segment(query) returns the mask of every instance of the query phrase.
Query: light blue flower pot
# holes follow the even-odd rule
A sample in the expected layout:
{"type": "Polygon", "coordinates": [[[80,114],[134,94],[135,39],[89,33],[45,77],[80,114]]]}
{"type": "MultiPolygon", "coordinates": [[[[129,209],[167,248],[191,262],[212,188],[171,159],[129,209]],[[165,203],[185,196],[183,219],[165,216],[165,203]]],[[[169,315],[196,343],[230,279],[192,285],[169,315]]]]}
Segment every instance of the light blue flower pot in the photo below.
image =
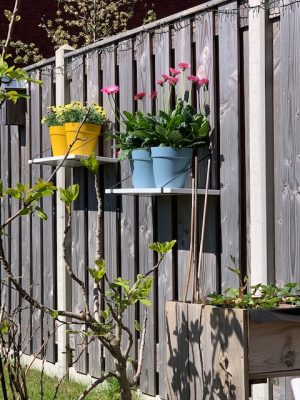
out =
{"type": "Polygon", "coordinates": [[[132,151],[130,163],[132,171],[132,179],[134,188],[155,188],[155,183],[153,173],[152,159],[150,155],[150,150],[141,149],[137,149],[132,151]]]}
{"type": "Polygon", "coordinates": [[[163,187],[168,188],[184,188],[186,179],[188,173],[188,169],[192,162],[193,149],[187,148],[181,149],[177,149],[170,147],[152,147],[151,150],[151,154],[153,161],[153,170],[155,183],[157,188],[163,187]]]}

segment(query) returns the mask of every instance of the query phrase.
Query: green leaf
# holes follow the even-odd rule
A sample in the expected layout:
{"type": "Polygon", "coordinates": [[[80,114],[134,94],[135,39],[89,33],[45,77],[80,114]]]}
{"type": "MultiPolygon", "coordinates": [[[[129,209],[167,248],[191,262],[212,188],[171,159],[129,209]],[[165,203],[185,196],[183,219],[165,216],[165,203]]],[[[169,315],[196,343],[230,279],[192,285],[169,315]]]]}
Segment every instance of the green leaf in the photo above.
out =
{"type": "Polygon", "coordinates": [[[0,330],[2,335],[4,335],[8,333],[9,329],[10,326],[8,321],[5,320],[1,322],[1,326],[0,330]]]}
{"type": "Polygon", "coordinates": [[[39,218],[44,219],[42,220],[47,220],[48,218],[47,214],[45,213],[43,209],[38,206],[36,206],[35,209],[35,211],[39,218]]]}
{"type": "Polygon", "coordinates": [[[151,306],[152,304],[150,300],[148,299],[140,299],[140,303],[141,303],[146,306],[151,306]]]}
{"type": "Polygon", "coordinates": [[[170,241],[172,242],[163,242],[165,243],[157,242],[149,245],[149,249],[153,250],[162,255],[163,255],[170,251],[176,243],[177,241],[175,240],[170,241]]]}
{"type": "Polygon", "coordinates": [[[98,173],[99,166],[99,162],[96,158],[94,151],[89,157],[85,159],[81,159],[81,163],[89,170],[95,175],[98,173]]]}
{"type": "Polygon", "coordinates": [[[7,188],[5,192],[8,195],[17,199],[20,199],[21,198],[21,194],[18,189],[12,188],[7,188]]]}
{"type": "Polygon", "coordinates": [[[106,264],[104,260],[95,260],[95,265],[96,263],[97,268],[91,269],[90,267],[89,271],[94,280],[97,284],[101,281],[104,276],[106,272],[106,264]]]}
{"type": "Polygon", "coordinates": [[[9,10],[5,9],[4,12],[4,16],[9,20],[7,21],[11,21],[12,16],[12,12],[9,10]]]}
{"type": "Polygon", "coordinates": [[[74,184],[65,189],[61,188],[59,188],[59,195],[62,202],[69,208],[72,203],[73,202],[77,199],[79,192],[79,184],[74,184]]]}
{"type": "Polygon", "coordinates": [[[140,323],[136,320],[134,322],[134,326],[136,330],[136,331],[140,332],[141,331],[141,327],[140,323]]]}
{"type": "Polygon", "coordinates": [[[59,315],[57,310],[50,310],[50,314],[53,319],[57,319],[59,315]]]}
{"type": "Polygon", "coordinates": [[[22,209],[20,213],[20,216],[25,216],[31,213],[32,211],[31,207],[26,207],[22,209]]]}

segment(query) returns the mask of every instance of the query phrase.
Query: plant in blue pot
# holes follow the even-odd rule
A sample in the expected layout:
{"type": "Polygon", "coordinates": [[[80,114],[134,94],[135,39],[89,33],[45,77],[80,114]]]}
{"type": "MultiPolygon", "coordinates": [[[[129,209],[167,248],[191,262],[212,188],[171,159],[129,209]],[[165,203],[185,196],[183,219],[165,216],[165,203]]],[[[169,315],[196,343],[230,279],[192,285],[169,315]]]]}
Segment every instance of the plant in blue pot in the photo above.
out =
{"type": "Polygon", "coordinates": [[[162,92],[164,109],[157,112],[154,118],[155,124],[154,142],[159,143],[151,148],[151,154],[153,161],[153,170],[156,187],[179,188],[184,187],[188,172],[192,164],[193,150],[207,144],[209,138],[210,126],[208,119],[205,112],[205,103],[201,111],[197,112],[191,104],[191,95],[193,84],[199,90],[203,90],[205,96],[207,90],[208,82],[207,78],[201,79],[193,75],[187,76],[190,83],[190,88],[187,101],[183,99],[183,88],[181,91],[181,97],[178,96],[177,85],[179,81],[178,75],[184,72],[189,64],[181,63],[178,70],[170,68],[171,76],[163,74],[161,79],[156,82],[162,87],[162,92]],[[171,108],[171,99],[174,92],[175,98],[175,107],[171,108]],[[165,88],[168,84],[168,100],[165,99],[165,88]]]}

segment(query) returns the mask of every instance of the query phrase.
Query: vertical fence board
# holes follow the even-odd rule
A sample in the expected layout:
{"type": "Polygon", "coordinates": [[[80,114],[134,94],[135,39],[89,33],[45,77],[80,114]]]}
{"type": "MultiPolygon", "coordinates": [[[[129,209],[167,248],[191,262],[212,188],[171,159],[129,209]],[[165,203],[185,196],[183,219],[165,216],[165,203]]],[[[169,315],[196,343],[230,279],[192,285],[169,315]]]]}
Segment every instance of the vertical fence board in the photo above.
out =
{"type": "MultiPolygon", "coordinates": [[[[11,187],[15,187],[20,180],[20,169],[19,134],[19,130],[18,126],[10,126],[10,158],[11,164],[10,168],[11,172],[11,187]]],[[[10,241],[11,251],[11,264],[12,274],[17,278],[20,283],[20,249],[19,245],[20,241],[20,219],[18,218],[11,223],[11,237],[10,241]]],[[[12,312],[18,308],[20,299],[17,291],[15,290],[12,284],[11,295],[11,310],[12,312]]],[[[15,214],[19,209],[19,200],[12,198],[11,201],[11,215],[15,214]]],[[[19,315],[15,315],[15,321],[18,322],[19,320],[19,315]]]]}
{"type": "MultiPolygon", "coordinates": [[[[177,262],[177,291],[178,289],[177,298],[181,302],[184,297],[185,285],[187,268],[189,267],[188,262],[189,258],[190,224],[191,196],[177,196],[177,237],[178,241],[177,262]]],[[[192,40],[191,33],[191,23],[188,19],[175,25],[175,68],[178,68],[178,64],[181,62],[186,62],[192,66],[191,49],[192,48],[191,41],[192,40]]],[[[181,89],[181,81],[185,75],[185,79],[183,86],[184,98],[186,93],[188,93],[190,83],[186,78],[190,73],[190,71],[186,71],[186,73],[180,75],[180,85],[178,88],[179,92],[181,89]]],[[[182,93],[180,93],[179,97],[182,97],[182,93]]]]}
{"type": "MultiPolygon", "coordinates": [[[[32,217],[32,266],[32,296],[40,302],[42,299],[42,290],[41,286],[43,273],[42,262],[42,230],[41,221],[35,214],[32,217]]],[[[31,99],[31,133],[32,137],[31,158],[39,157],[41,152],[41,128],[40,124],[41,116],[41,101],[40,86],[36,84],[32,84],[31,99]]],[[[42,331],[43,327],[42,322],[42,318],[40,310],[34,309],[32,315],[32,334],[34,338],[33,343],[33,353],[35,354],[40,348],[42,341],[42,331]]],[[[41,177],[41,167],[38,165],[32,165],[31,173],[32,175],[32,184],[34,185],[39,177],[41,177]]],[[[40,73],[37,73],[33,76],[37,79],[40,79],[40,73]]]]}
{"type": "MultiPolygon", "coordinates": [[[[95,236],[97,221],[97,203],[94,186],[94,176],[88,171],[87,183],[89,192],[88,201],[88,227],[87,231],[88,237],[88,267],[93,268],[95,259],[96,245],[96,234],[95,236]]],[[[86,90],[87,94],[87,102],[89,105],[93,103],[99,104],[99,57],[97,51],[87,56],[86,62],[87,64],[87,86],[86,90]]],[[[92,376],[99,377],[101,370],[101,352],[100,341],[96,338],[88,347],[89,365],[89,372],[92,376]]],[[[99,293],[97,293],[97,289],[94,288],[94,282],[91,276],[88,276],[89,286],[89,302],[91,310],[93,310],[93,301],[94,295],[99,297],[99,293]]],[[[102,164],[99,169],[101,177],[98,179],[100,186],[102,179],[102,164]]],[[[100,154],[99,147],[97,153],[100,154]]],[[[103,236],[101,239],[103,246],[103,236]]],[[[104,135],[102,131],[100,135],[104,135]]],[[[102,258],[104,257],[102,253],[102,258]]]]}
{"type": "MultiPolygon", "coordinates": [[[[87,248],[86,244],[87,230],[85,191],[90,189],[86,187],[86,172],[84,168],[81,167],[73,169],[73,180],[72,184],[78,183],[80,188],[79,196],[74,204],[73,212],[72,235],[72,264],[73,270],[77,277],[83,281],[87,287],[87,248]]],[[[71,63],[72,79],[70,87],[70,93],[71,101],[77,100],[84,103],[85,99],[85,79],[84,58],[80,57],[76,59],[73,59],[71,63]]],[[[83,349],[87,340],[75,334],[75,345],[74,358],[77,359],[82,352],[80,357],[74,366],[78,372],[87,373],[87,351],[83,349]]],[[[76,312],[84,311],[84,299],[79,285],[73,281],[72,284],[72,304],[76,312]]]]}
{"type": "MultiPolygon", "coordinates": [[[[31,219],[31,215],[21,217],[21,239],[20,243],[21,249],[21,266],[22,286],[26,291],[30,292],[31,282],[31,242],[32,238],[31,219]]],[[[21,158],[20,162],[21,166],[21,182],[24,184],[31,184],[30,166],[27,164],[30,157],[30,107],[30,100],[27,100],[26,126],[22,127],[20,140],[21,152],[21,158]]],[[[30,345],[31,339],[31,309],[28,303],[24,299],[21,306],[26,308],[21,312],[21,327],[22,349],[26,354],[30,354],[31,349],[30,345]]],[[[30,85],[29,87],[29,93],[30,91],[30,85]]]]}
{"type": "MultiPolygon", "coordinates": [[[[239,61],[238,34],[238,18],[237,14],[225,15],[219,20],[219,60],[221,67],[219,73],[220,101],[219,105],[220,117],[220,152],[221,162],[220,173],[221,195],[220,199],[221,209],[221,231],[222,235],[221,262],[221,282],[222,290],[228,287],[234,287],[238,285],[238,279],[226,266],[232,266],[230,256],[235,257],[238,267],[240,260],[240,192],[239,187],[240,183],[239,162],[239,61]]],[[[237,7],[236,1],[219,8],[220,11],[228,11],[237,7]]]]}
{"type": "MultiPolygon", "coordinates": [[[[166,332],[165,309],[165,301],[173,299],[174,292],[173,285],[173,255],[169,253],[166,257],[158,272],[158,318],[159,322],[158,331],[158,355],[159,393],[162,398],[166,398],[167,390],[167,384],[166,365],[167,361],[166,354],[166,332]]],[[[172,200],[170,196],[157,197],[157,213],[155,223],[157,241],[169,241],[173,239],[172,208],[172,200]]],[[[159,79],[162,73],[168,73],[170,65],[170,32],[167,28],[162,31],[157,31],[155,37],[154,49],[155,59],[155,80],[159,79]]],[[[162,110],[162,95],[158,96],[158,108],[162,110]]]]}
{"type": "MultiPolygon", "coordinates": [[[[114,195],[106,195],[104,197],[104,255],[107,265],[107,275],[110,280],[118,276],[119,248],[119,227],[118,222],[119,211],[118,209],[119,197],[114,195]]],[[[116,82],[115,70],[116,64],[116,55],[115,50],[112,48],[104,52],[101,56],[102,79],[103,88],[116,82]]],[[[104,187],[109,188],[114,186],[119,181],[118,166],[106,164],[104,167],[104,187]]],[[[107,95],[103,95],[103,106],[107,114],[109,120],[114,124],[115,120],[113,109],[112,109],[107,95]]],[[[111,141],[104,140],[103,147],[103,155],[110,156],[113,154],[111,141]]],[[[109,353],[105,350],[105,364],[106,370],[110,370],[114,367],[112,358],[109,353]]]]}
{"type": "MultiPolygon", "coordinates": [[[[214,14],[210,12],[196,19],[195,26],[196,56],[196,65],[197,75],[203,78],[207,76],[209,80],[207,105],[206,110],[208,114],[211,126],[211,133],[210,133],[212,153],[212,158],[210,178],[210,188],[219,188],[218,175],[218,146],[216,112],[216,79],[215,75],[214,32],[214,14]]],[[[218,214],[219,203],[217,199],[213,198],[209,198],[207,207],[206,226],[204,241],[204,247],[200,269],[200,295],[204,296],[208,293],[217,290],[217,281],[218,267],[217,263],[218,241],[218,226],[219,212],[218,214]]],[[[199,185],[205,188],[207,158],[199,163],[199,185]]],[[[200,214],[199,229],[202,225],[202,215],[204,198],[202,196],[198,198],[198,205],[200,214]]],[[[200,105],[204,103],[203,89],[199,89],[199,96],[200,105]]],[[[206,156],[208,149],[205,149],[198,154],[200,159],[206,156]]]]}
{"type": "Polygon", "coordinates": [[[292,281],[299,282],[300,278],[299,262],[300,250],[299,244],[300,228],[299,218],[300,212],[300,197],[299,192],[300,170],[300,157],[299,159],[300,148],[298,111],[300,106],[300,100],[298,94],[298,89],[300,85],[300,76],[299,72],[300,64],[300,58],[298,50],[294,39],[300,35],[299,23],[300,17],[300,13],[298,8],[291,9],[288,7],[281,16],[280,28],[280,113],[279,130],[274,131],[276,135],[275,142],[276,161],[278,165],[275,177],[275,195],[276,207],[275,211],[276,247],[275,271],[277,284],[281,284],[292,281]],[[284,248],[281,247],[284,242],[284,248]]]}
{"type": "MultiPolygon", "coordinates": [[[[48,217],[48,221],[42,221],[43,239],[42,245],[43,249],[43,303],[50,308],[55,309],[56,301],[55,302],[56,290],[56,254],[55,233],[56,229],[55,214],[53,211],[54,205],[54,196],[48,196],[43,198],[42,203],[43,208],[48,217]]],[[[55,349],[54,320],[48,315],[44,315],[43,324],[43,340],[48,342],[46,349],[46,360],[55,363],[55,349]]],[[[44,115],[48,112],[47,107],[53,103],[52,82],[52,73],[46,70],[42,71],[43,75],[42,98],[42,115],[44,115]]],[[[51,146],[48,127],[44,124],[42,126],[42,147],[43,157],[47,157],[51,156],[51,146]]],[[[42,166],[42,176],[44,180],[47,180],[52,171],[52,166],[42,166]]]]}
{"type": "MultiPolygon", "coordinates": [[[[275,144],[274,149],[275,157],[274,170],[275,186],[275,273],[276,283],[281,285],[287,282],[300,282],[299,260],[300,250],[299,244],[300,226],[299,222],[300,208],[299,183],[300,177],[300,157],[299,120],[298,115],[300,104],[299,94],[300,76],[299,72],[300,58],[295,39],[299,37],[300,33],[299,25],[300,15],[299,9],[286,7],[280,16],[280,35],[279,39],[275,30],[274,35],[274,53],[279,44],[279,51],[274,54],[274,72],[279,78],[279,87],[274,88],[274,100],[279,93],[279,102],[275,104],[274,114],[279,110],[279,119],[275,118],[275,144]]],[[[290,383],[290,378],[280,379],[279,393],[287,400],[293,399],[290,383]]]]}
{"type": "MultiPolygon", "coordinates": [[[[155,303],[156,297],[154,293],[157,289],[157,281],[155,278],[153,287],[149,297],[152,303],[152,307],[147,307],[148,317],[145,348],[144,351],[144,359],[142,373],[140,382],[142,391],[150,395],[156,395],[156,330],[155,303]]],[[[149,244],[154,241],[153,224],[153,201],[152,197],[139,197],[139,217],[138,221],[139,237],[139,273],[146,273],[154,262],[153,252],[148,249],[149,244]]],[[[144,34],[141,38],[141,42],[138,44],[136,56],[137,60],[137,92],[146,92],[146,96],[143,101],[144,110],[151,113],[151,101],[149,97],[151,90],[151,78],[152,74],[151,53],[151,43],[149,34],[144,34]]],[[[145,306],[140,305],[140,324],[143,320],[145,311],[145,306]]]]}
{"type": "MultiPolygon", "coordinates": [[[[120,234],[121,246],[121,277],[128,280],[132,283],[136,279],[137,265],[137,259],[136,255],[137,249],[137,245],[136,226],[137,222],[136,215],[136,201],[135,197],[129,196],[122,196],[121,230],[120,234]]],[[[131,39],[127,41],[122,42],[119,48],[119,70],[121,72],[119,76],[120,92],[120,112],[126,111],[133,112],[133,43],[131,39]]],[[[136,318],[135,310],[132,308],[126,312],[124,319],[125,324],[134,330],[134,322],[136,318]]],[[[128,160],[121,162],[121,177],[124,178],[131,175],[130,166],[128,160]]],[[[134,333],[133,338],[132,356],[136,356],[136,337],[134,333]]],[[[127,179],[122,183],[123,187],[128,187],[130,183],[127,179]]],[[[126,339],[127,341],[127,335],[125,335],[126,339]]]]}
{"type": "MultiPolygon", "coordinates": [[[[116,52],[113,46],[112,48],[107,48],[106,51],[101,54],[102,79],[102,83],[103,87],[109,86],[117,83],[116,78],[116,52]]],[[[113,129],[115,125],[115,115],[108,96],[104,94],[102,103],[105,110],[107,114],[108,119],[112,124],[113,129]]],[[[114,151],[112,147],[112,141],[105,138],[103,142],[103,155],[109,157],[113,155],[114,151]]]]}

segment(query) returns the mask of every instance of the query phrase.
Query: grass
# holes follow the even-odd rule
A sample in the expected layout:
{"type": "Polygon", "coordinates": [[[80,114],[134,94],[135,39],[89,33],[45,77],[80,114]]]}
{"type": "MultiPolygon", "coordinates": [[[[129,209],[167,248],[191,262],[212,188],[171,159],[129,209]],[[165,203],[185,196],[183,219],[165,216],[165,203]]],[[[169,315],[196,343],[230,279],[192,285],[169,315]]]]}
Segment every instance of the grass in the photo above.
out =
{"type": "MultiPolygon", "coordinates": [[[[110,379],[105,387],[97,388],[92,391],[86,398],[88,400],[120,400],[120,391],[118,382],[114,379],[110,379]]],[[[61,384],[57,398],[59,400],[77,400],[82,391],[86,386],[73,381],[66,381],[61,384]]],[[[40,373],[39,371],[32,369],[27,376],[27,384],[29,399],[32,400],[41,400],[40,373]]],[[[43,380],[43,389],[44,393],[43,400],[51,400],[53,398],[58,380],[44,375],[43,380]]],[[[133,400],[142,400],[142,397],[133,392],[133,400]]],[[[0,385],[0,400],[3,400],[2,388],[0,385]]],[[[9,399],[12,400],[11,392],[9,392],[9,399]]]]}

